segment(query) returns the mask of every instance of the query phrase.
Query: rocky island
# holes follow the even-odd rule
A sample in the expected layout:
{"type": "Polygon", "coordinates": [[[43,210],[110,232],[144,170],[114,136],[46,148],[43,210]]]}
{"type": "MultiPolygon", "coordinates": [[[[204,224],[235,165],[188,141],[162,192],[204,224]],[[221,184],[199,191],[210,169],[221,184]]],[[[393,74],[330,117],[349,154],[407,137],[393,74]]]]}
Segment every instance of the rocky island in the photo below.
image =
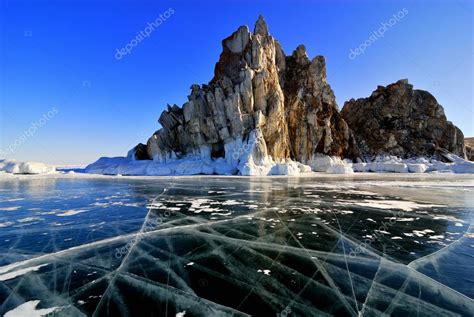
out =
{"type": "Polygon", "coordinates": [[[379,86],[370,97],[347,101],[340,112],[333,91],[327,81],[325,60],[322,55],[310,59],[303,45],[298,46],[291,55],[286,55],[279,42],[270,35],[264,18],[260,15],[252,33],[247,26],[242,26],[222,42],[222,52],[215,67],[214,76],[207,85],[192,85],[188,101],[183,106],[169,105],[158,120],[162,127],[151,136],[145,144],[139,144],[130,151],[126,157],[100,159],[86,168],[88,173],[135,175],[184,175],[207,174],[234,175],[296,175],[313,171],[333,173],[371,172],[424,172],[435,171],[474,172],[473,163],[467,161],[463,132],[446,119],[443,108],[429,92],[414,89],[405,79],[385,87],[379,86]]]}

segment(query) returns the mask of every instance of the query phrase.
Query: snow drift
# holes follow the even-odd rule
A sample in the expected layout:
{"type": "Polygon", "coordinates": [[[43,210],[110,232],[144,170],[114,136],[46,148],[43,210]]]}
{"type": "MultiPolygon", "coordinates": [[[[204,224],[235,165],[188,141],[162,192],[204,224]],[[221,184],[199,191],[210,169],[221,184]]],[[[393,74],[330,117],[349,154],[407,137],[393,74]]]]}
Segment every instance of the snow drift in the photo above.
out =
{"type": "Polygon", "coordinates": [[[18,162],[14,160],[10,160],[0,159],[0,172],[5,172],[15,174],[47,174],[56,172],[56,168],[42,163],[32,162],[18,162]]]}

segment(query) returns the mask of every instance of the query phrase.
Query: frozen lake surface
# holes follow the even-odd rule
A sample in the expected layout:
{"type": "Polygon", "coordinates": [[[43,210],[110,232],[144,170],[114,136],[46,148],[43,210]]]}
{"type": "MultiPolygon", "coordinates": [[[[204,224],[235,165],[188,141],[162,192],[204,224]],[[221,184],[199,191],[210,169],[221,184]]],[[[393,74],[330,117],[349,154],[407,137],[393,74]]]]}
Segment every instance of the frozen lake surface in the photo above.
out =
{"type": "Polygon", "coordinates": [[[474,231],[471,224],[474,206],[474,178],[468,175],[430,174],[426,175],[358,174],[345,176],[318,176],[293,178],[195,177],[158,178],[81,176],[23,177],[0,177],[0,315],[12,316],[48,314],[52,316],[260,316],[378,316],[383,313],[396,316],[472,316],[474,312],[474,231]]]}

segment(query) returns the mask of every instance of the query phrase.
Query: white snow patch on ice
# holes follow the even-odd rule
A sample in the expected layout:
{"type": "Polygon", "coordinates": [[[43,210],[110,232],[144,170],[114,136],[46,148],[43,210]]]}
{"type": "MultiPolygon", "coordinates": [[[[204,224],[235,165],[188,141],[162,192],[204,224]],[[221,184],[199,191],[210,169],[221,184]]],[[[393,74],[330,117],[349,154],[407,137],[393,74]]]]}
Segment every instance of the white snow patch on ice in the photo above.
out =
{"type": "MultiPolygon", "coordinates": [[[[387,200],[366,200],[362,201],[354,201],[349,203],[360,206],[367,207],[382,209],[400,209],[406,211],[412,211],[416,209],[423,208],[440,207],[440,205],[421,204],[414,202],[409,201],[387,200]]],[[[402,219],[409,219],[407,218],[399,218],[402,219]]],[[[409,220],[404,220],[407,221],[409,220]]]]}
{"type": "Polygon", "coordinates": [[[90,210],[82,209],[72,209],[59,214],[56,214],[56,216],[64,217],[67,216],[71,216],[82,213],[89,211],[90,210]]]}
{"type": "Polygon", "coordinates": [[[231,212],[225,213],[221,213],[215,212],[210,215],[215,216],[230,216],[231,214],[231,212]]]}
{"type": "Polygon", "coordinates": [[[11,222],[3,222],[5,223],[0,223],[0,228],[8,227],[9,226],[15,223],[11,222]]]}
{"type": "Polygon", "coordinates": [[[42,220],[42,218],[36,217],[27,217],[25,218],[19,219],[18,222],[22,223],[31,222],[39,220],[42,220]]]}
{"type": "Polygon", "coordinates": [[[37,306],[40,302],[40,300],[32,300],[34,301],[29,301],[24,303],[9,311],[3,316],[8,317],[26,317],[24,316],[33,317],[39,317],[43,316],[48,315],[62,308],[63,307],[55,307],[43,309],[36,309],[37,306]]]}
{"type": "Polygon", "coordinates": [[[222,205],[230,205],[228,206],[235,205],[240,205],[244,203],[240,202],[239,202],[235,200],[228,200],[224,202],[223,201],[222,205]]]}
{"type": "Polygon", "coordinates": [[[338,212],[341,214],[352,214],[355,212],[348,210],[342,210],[338,212]]]}
{"type": "Polygon", "coordinates": [[[414,235],[419,236],[417,237],[422,237],[429,233],[434,233],[434,231],[430,229],[426,229],[424,230],[414,230],[412,231],[414,235]]]}
{"type": "Polygon", "coordinates": [[[21,208],[21,206],[13,206],[11,207],[6,207],[0,208],[0,211],[15,211],[21,208]]]}
{"type": "Polygon", "coordinates": [[[193,211],[196,213],[200,213],[204,208],[208,208],[210,207],[210,203],[214,201],[211,200],[202,198],[198,198],[200,199],[196,199],[191,202],[191,207],[190,205],[189,211],[193,211]]]}
{"type": "Polygon", "coordinates": [[[29,272],[31,272],[39,270],[40,268],[45,266],[49,264],[47,263],[48,264],[44,264],[32,267],[29,267],[22,269],[17,270],[12,272],[8,272],[0,275],[0,281],[4,281],[12,279],[25,274],[29,272]]]}
{"type": "Polygon", "coordinates": [[[397,219],[396,220],[396,221],[401,222],[410,222],[415,220],[415,218],[399,218],[397,219]]]}

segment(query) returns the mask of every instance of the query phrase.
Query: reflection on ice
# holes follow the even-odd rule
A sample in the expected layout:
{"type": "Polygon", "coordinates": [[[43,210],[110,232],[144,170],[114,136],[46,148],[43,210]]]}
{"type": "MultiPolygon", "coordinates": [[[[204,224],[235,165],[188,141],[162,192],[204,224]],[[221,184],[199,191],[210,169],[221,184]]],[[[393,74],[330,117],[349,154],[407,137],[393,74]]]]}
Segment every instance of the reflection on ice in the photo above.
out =
{"type": "Polygon", "coordinates": [[[144,315],[151,312],[159,316],[272,316],[285,312],[287,316],[346,315],[378,316],[382,314],[405,316],[470,316],[474,313],[472,272],[474,248],[474,232],[470,226],[472,205],[468,197],[474,192],[474,183],[460,190],[456,178],[442,186],[431,178],[392,182],[385,180],[330,180],[314,178],[282,179],[198,178],[152,180],[128,179],[97,179],[55,180],[48,184],[49,191],[28,191],[29,185],[0,182],[0,188],[19,188],[12,191],[0,191],[0,224],[7,224],[0,229],[0,246],[3,257],[0,261],[0,314],[26,312],[31,315],[54,312],[55,316],[113,315],[144,315]],[[3,209],[16,206],[21,198],[21,208],[9,212],[3,209]],[[441,202],[429,196],[451,197],[441,202]],[[28,218],[39,218],[29,222],[21,221],[28,218]]]}

